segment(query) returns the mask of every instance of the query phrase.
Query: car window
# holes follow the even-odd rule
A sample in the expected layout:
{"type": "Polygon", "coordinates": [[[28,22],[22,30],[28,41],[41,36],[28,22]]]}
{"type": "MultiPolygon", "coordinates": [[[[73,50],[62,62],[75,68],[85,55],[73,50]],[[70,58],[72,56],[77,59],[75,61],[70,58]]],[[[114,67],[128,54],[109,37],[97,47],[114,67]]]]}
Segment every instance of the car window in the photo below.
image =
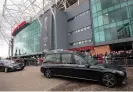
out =
{"type": "Polygon", "coordinates": [[[88,63],[81,57],[77,55],[74,55],[75,60],[76,64],[83,65],[88,63]]]}
{"type": "Polygon", "coordinates": [[[7,63],[9,64],[16,63],[12,60],[4,60],[4,63],[7,63]]]}
{"type": "Polygon", "coordinates": [[[2,61],[0,61],[0,66],[3,65],[2,61]]]}
{"type": "Polygon", "coordinates": [[[49,62],[55,64],[59,64],[60,62],[60,54],[50,54],[52,55],[47,55],[45,59],[45,62],[49,62]]]}
{"type": "Polygon", "coordinates": [[[72,55],[70,54],[62,54],[62,63],[65,64],[72,64],[73,63],[72,60],[72,55]]]}

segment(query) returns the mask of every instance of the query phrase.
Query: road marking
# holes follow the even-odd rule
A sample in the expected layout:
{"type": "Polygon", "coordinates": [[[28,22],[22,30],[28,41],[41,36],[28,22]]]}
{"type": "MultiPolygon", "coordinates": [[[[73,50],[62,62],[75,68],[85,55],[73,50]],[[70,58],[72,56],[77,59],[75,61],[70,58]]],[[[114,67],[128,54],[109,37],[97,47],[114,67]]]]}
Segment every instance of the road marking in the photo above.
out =
{"type": "Polygon", "coordinates": [[[59,85],[64,83],[65,82],[67,81],[64,81],[60,83],[51,87],[46,90],[43,91],[50,91],[50,89],[54,88],[59,85]]]}

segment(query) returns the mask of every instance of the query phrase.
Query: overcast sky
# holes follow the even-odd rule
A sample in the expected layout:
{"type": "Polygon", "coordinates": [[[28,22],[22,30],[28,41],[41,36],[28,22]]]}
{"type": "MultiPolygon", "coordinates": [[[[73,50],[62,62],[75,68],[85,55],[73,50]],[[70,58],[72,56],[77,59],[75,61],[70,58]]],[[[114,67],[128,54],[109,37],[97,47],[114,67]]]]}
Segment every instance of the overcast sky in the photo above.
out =
{"type": "MultiPolygon", "coordinates": [[[[0,32],[0,57],[7,57],[8,55],[8,46],[6,42],[4,40],[2,35],[1,34],[0,32]]],[[[3,6],[4,0],[0,0],[0,19],[1,21],[1,17],[3,6]]],[[[9,29],[8,31],[10,31],[9,29]]]]}
{"type": "MultiPolygon", "coordinates": [[[[5,0],[0,0],[0,21],[2,18],[2,24],[0,24],[2,28],[2,32],[4,32],[4,35],[8,37],[5,38],[9,37],[7,38],[11,37],[11,30],[20,23],[25,20],[28,21],[30,18],[35,16],[43,7],[43,0],[10,0],[12,1],[8,0],[7,1],[7,8],[11,10],[11,11],[8,11],[7,13],[7,9],[4,13],[5,17],[4,15],[5,19],[3,18],[2,17],[3,5],[5,0]],[[15,4],[18,4],[20,7],[17,7],[15,4]],[[29,7],[29,5],[32,5],[32,7],[29,7]],[[13,17],[10,16],[11,13],[13,17]],[[13,26],[12,29],[11,28],[11,26],[13,26]],[[13,3],[15,3],[14,6],[13,3]],[[33,2],[34,4],[34,5],[32,4],[33,2]],[[18,12],[15,11],[20,11],[18,12]],[[26,6],[26,10],[25,8],[26,6]],[[8,13],[10,12],[10,14],[8,13]],[[8,24],[7,22],[8,20],[8,24]],[[22,11],[24,12],[21,12],[22,11]]],[[[8,51],[9,47],[8,45],[1,34],[1,31],[0,34],[0,57],[7,57],[8,55],[8,51]]],[[[48,4],[48,0],[44,0],[44,4],[45,2],[44,6],[45,5],[48,4]]],[[[50,1],[55,1],[53,0],[52,0],[50,1]]]]}

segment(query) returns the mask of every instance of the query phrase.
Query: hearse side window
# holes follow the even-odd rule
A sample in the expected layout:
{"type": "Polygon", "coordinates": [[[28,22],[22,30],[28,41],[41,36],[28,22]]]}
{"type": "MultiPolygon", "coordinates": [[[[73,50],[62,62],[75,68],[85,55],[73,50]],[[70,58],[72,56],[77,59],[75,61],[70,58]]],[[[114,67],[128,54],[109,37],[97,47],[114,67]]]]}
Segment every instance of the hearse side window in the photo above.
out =
{"type": "Polygon", "coordinates": [[[60,54],[50,54],[46,56],[45,61],[45,62],[49,62],[53,64],[60,64],[60,54]]]}
{"type": "Polygon", "coordinates": [[[72,59],[72,55],[70,54],[62,54],[62,63],[65,64],[72,64],[73,63],[72,59]]]}
{"type": "Polygon", "coordinates": [[[84,59],[77,55],[74,55],[75,63],[81,65],[87,64],[87,63],[84,59]]]}

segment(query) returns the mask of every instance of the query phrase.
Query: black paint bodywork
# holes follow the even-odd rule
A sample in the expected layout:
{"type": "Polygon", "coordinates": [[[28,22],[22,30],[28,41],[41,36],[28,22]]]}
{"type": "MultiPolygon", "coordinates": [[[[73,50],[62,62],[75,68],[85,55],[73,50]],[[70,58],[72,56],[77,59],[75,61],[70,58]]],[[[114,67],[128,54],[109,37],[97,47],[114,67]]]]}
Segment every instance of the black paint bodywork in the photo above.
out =
{"type": "Polygon", "coordinates": [[[74,54],[81,56],[82,58],[84,57],[80,54],[75,52],[50,52],[52,53],[47,53],[45,57],[46,59],[47,55],[54,54],[58,54],[56,53],[60,54],[60,63],[58,64],[50,62],[52,61],[46,62],[44,61],[43,65],[41,66],[40,70],[43,74],[45,71],[45,70],[50,69],[52,76],[58,76],[67,77],[74,78],[83,79],[97,81],[101,81],[102,78],[104,74],[109,73],[115,75],[116,79],[117,77],[117,82],[119,83],[125,80],[126,78],[127,80],[127,76],[126,69],[124,68],[119,66],[115,66],[104,64],[99,64],[93,65],[88,62],[86,63],[88,64],[80,65],[76,64],[74,59],[72,56],[73,61],[73,63],[71,64],[62,64],[62,54],[64,54],[68,53],[73,55],[71,56],[76,55],[74,54]],[[125,74],[123,75],[122,75],[118,72],[122,72],[125,74]]]}
{"type": "Polygon", "coordinates": [[[15,62],[10,64],[6,64],[5,61],[8,62],[11,60],[0,60],[0,71],[4,71],[6,67],[8,69],[8,73],[10,71],[14,71],[23,70],[24,68],[24,63],[20,63],[16,62],[15,64],[15,62]],[[12,66],[12,67],[11,68],[11,66],[12,66]]]}

